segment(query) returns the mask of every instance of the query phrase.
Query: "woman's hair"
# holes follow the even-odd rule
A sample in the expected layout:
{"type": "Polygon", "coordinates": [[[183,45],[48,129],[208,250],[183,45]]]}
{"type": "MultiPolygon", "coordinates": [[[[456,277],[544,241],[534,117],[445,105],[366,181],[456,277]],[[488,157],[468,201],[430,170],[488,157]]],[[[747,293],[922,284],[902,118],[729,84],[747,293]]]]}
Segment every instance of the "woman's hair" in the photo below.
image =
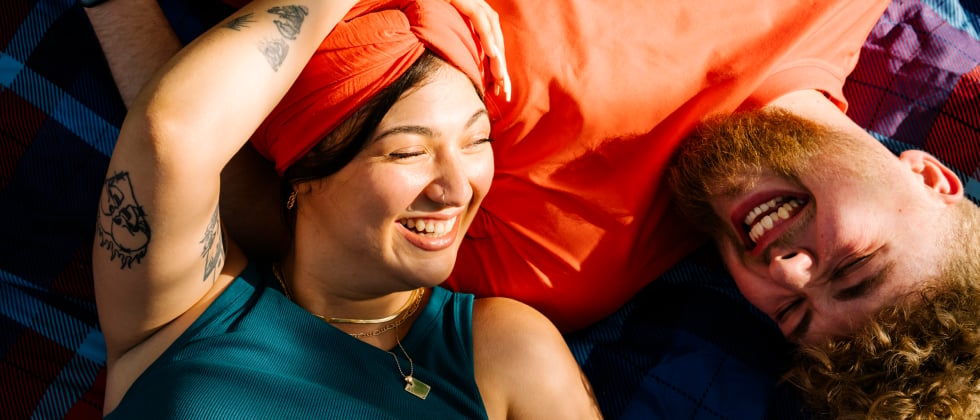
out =
{"type": "Polygon", "coordinates": [[[955,209],[955,220],[947,234],[947,259],[939,276],[901,302],[881,309],[860,331],[850,337],[836,338],[825,343],[801,348],[796,366],[785,376],[786,380],[800,388],[816,413],[838,419],[874,418],[879,419],[955,419],[980,418],[980,210],[965,198],[955,209]]]}
{"type": "MultiPolygon", "coordinates": [[[[333,131],[326,134],[313,149],[286,169],[281,179],[281,202],[284,206],[296,183],[318,179],[333,175],[349,163],[365,146],[368,140],[389,110],[407,90],[423,85],[442,66],[448,64],[430,51],[426,51],[397,79],[389,86],[381,91],[356,111],[333,131]]],[[[287,220],[292,226],[293,221],[289,211],[282,207],[287,220]]]]}

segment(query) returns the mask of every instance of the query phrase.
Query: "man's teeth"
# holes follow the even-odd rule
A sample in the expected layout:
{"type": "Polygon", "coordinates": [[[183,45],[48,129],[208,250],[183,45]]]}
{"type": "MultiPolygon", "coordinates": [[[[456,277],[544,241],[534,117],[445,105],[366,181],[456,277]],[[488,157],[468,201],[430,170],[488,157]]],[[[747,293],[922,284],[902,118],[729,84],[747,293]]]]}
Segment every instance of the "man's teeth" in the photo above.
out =
{"type": "Polygon", "coordinates": [[[417,219],[407,219],[402,221],[403,226],[418,233],[428,236],[442,236],[451,230],[456,221],[456,217],[444,221],[417,219]]]}
{"type": "Polygon", "coordinates": [[[771,200],[758,206],[749,212],[744,221],[745,225],[750,227],[748,235],[753,242],[757,242],[764,234],[782,221],[788,219],[796,213],[803,203],[799,199],[786,197],[779,197],[771,200]]]}

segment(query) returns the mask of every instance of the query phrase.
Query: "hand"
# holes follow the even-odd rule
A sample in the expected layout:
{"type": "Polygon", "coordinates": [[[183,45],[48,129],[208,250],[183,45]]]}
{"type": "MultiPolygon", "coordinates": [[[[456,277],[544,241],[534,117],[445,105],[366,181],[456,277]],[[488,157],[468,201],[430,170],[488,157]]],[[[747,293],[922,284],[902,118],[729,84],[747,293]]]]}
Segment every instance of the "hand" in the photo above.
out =
{"type": "Polygon", "coordinates": [[[498,15],[484,0],[445,0],[471,21],[490,60],[491,73],[494,77],[494,91],[496,95],[500,95],[502,90],[506,100],[509,102],[511,98],[511,82],[506,67],[506,61],[504,51],[504,43],[498,15]]]}

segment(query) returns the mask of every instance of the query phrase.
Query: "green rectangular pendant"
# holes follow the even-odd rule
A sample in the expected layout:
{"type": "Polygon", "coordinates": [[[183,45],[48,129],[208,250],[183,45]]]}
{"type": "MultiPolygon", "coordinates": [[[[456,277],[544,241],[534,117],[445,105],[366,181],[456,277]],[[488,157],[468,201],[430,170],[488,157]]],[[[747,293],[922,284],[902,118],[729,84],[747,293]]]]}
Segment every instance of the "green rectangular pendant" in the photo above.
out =
{"type": "Polygon", "coordinates": [[[410,376],[405,378],[406,384],[404,390],[409,393],[419,398],[425,400],[430,391],[431,387],[423,382],[410,376]]]}

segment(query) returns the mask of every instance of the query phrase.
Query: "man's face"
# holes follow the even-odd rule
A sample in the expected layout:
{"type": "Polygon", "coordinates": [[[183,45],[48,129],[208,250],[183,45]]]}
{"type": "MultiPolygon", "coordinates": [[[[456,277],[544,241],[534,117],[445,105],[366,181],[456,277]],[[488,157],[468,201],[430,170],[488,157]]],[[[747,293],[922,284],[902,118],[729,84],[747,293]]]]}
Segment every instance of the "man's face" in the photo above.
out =
{"type": "MultiPolygon", "coordinates": [[[[680,197],[714,217],[709,226],[724,261],[744,296],[773,319],[789,340],[809,342],[849,332],[885,303],[889,303],[916,289],[923,281],[937,275],[943,255],[942,244],[951,207],[940,190],[949,188],[951,173],[932,157],[920,151],[910,151],[897,158],[870,136],[858,138],[828,133],[800,142],[793,136],[715,139],[711,147],[698,148],[693,159],[684,159],[681,163],[695,166],[688,174],[699,174],[706,190],[680,197]]],[[[962,193],[958,183],[951,188],[962,193]]],[[[776,125],[766,130],[781,130],[776,125]]]]}

